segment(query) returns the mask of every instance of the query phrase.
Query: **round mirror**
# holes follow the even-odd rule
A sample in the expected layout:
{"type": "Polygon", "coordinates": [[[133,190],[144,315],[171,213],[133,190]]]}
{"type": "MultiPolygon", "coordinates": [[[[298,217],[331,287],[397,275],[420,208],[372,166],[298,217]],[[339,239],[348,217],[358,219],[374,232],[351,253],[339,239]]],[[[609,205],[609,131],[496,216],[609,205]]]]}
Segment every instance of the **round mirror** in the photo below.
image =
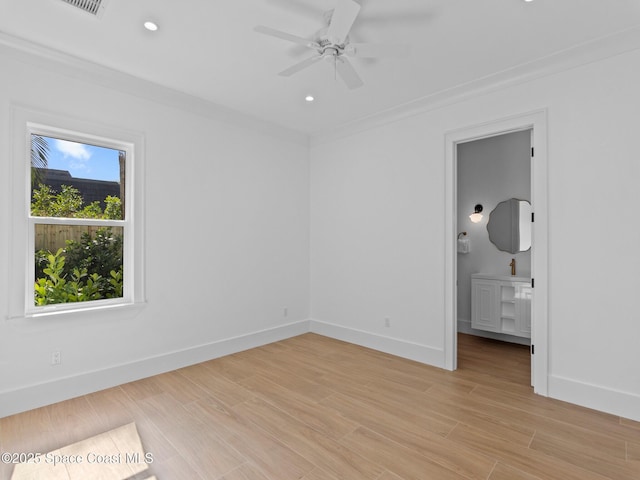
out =
{"type": "Polygon", "coordinates": [[[487,226],[490,241],[500,250],[511,253],[516,253],[528,250],[531,246],[531,206],[528,201],[511,198],[498,204],[490,214],[487,226]]]}

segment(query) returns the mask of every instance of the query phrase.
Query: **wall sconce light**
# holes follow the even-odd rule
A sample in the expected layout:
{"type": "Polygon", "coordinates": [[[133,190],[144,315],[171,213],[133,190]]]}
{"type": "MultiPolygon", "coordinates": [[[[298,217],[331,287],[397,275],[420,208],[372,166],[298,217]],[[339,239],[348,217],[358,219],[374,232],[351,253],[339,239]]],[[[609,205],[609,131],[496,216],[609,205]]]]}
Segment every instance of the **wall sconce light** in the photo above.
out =
{"type": "Polygon", "coordinates": [[[472,213],[469,217],[471,221],[471,222],[476,223],[480,222],[482,220],[483,216],[481,212],[483,211],[483,207],[481,204],[477,204],[474,208],[474,213],[472,213]]]}

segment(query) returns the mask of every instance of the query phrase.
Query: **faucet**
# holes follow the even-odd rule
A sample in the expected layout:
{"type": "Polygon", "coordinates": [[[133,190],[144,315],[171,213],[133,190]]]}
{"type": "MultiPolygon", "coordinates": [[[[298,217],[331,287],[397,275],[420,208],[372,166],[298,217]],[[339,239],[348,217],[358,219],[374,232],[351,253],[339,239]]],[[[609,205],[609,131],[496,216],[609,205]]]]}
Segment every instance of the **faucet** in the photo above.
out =
{"type": "Polygon", "coordinates": [[[511,268],[511,275],[514,276],[516,275],[516,262],[515,258],[512,258],[512,260],[509,265],[511,268]]]}

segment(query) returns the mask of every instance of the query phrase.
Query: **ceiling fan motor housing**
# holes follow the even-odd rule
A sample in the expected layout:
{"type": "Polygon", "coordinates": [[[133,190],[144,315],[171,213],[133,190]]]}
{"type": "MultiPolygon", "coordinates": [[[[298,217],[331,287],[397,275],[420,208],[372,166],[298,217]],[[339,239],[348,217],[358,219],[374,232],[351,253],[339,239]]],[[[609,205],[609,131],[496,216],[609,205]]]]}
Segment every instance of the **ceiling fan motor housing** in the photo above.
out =
{"type": "Polygon", "coordinates": [[[316,43],[321,47],[316,49],[320,55],[327,56],[339,56],[344,54],[345,50],[349,43],[349,39],[347,36],[342,44],[336,44],[330,41],[326,35],[327,29],[325,28],[318,32],[317,39],[316,43]]]}

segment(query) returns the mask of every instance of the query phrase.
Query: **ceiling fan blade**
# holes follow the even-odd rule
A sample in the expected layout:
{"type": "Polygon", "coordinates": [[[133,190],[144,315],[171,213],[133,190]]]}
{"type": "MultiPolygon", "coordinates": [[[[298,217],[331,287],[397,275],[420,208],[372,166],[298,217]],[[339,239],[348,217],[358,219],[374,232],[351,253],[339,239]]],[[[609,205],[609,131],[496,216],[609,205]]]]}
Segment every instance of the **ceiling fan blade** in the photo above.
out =
{"type": "Polygon", "coordinates": [[[335,58],[335,64],[338,75],[342,78],[346,85],[350,89],[354,89],[363,86],[364,84],[362,80],[350,62],[346,58],[342,57],[343,56],[335,58]]]}
{"type": "Polygon", "coordinates": [[[272,36],[292,42],[304,45],[310,48],[320,48],[319,44],[312,40],[300,37],[265,26],[259,25],[254,27],[254,31],[271,36],[272,36]]]}
{"type": "Polygon", "coordinates": [[[339,0],[333,12],[327,33],[328,38],[332,43],[340,45],[344,42],[361,8],[361,6],[353,0],[339,0]]]}
{"type": "Polygon", "coordinates": [[[277,75],[288,77],[314,64],[324,58],[320,55],[316,55],[296,64],[281,72],[277,75]]]}
{"type": "Polygon", "coordinates": [[[403,44],[381,44],[359,43],[351,43],[345,48],[345,53],[351,57],[366,58],[404,58],[408,56],[410,51],[409,45],[403,44]]]}

